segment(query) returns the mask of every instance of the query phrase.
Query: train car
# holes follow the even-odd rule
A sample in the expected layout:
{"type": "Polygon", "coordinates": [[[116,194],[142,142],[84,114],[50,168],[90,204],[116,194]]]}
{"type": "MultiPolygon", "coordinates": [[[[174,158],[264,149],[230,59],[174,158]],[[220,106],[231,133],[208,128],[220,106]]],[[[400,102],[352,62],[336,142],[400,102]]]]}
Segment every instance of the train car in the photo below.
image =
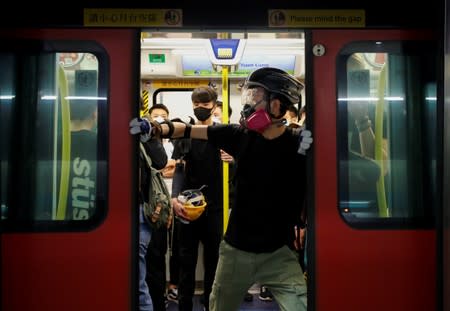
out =
{"type": "Polygon", "coordinates": [[[176,5],[146,6],[129,4],[115,8],[98,4],[72,4],[63,15],[47,10],[32,11],[15,8],[0,21],[0,120],[0,198],[1,310],[138,310],[137,290],[138,212],[138,140],[128,132],[129,121],[139,114],[139,97],[147,97],[147,104],[163,103],[169,106],[171,117],[187,117],[192,109],[189,96],[191,90],[200,84],[215,87],[224,103],[234,110],[227,122],[238,122],[240,109],[240,87],[246,76],[257,67],[273,66],[290,72],[305,84],[301,106],[307,107],[306,126],[314,135],[313,148],[307,153],[308,175],[295,177],[307,179],[308,245],[308,310],[449,310],[448,237],[449,204],[445,186],[449,180],[448,160],[448,64],[447,29],[442,28],[450,10],[438,1],[393,10],[386,1],[363,6],[349,2],[340,6],[307,2],[302,5],[282,2],[219,8],[176,5]],[[213,44],[236,44],[233,57],[221,57],[213,44]],[[74,127],[90,130],[81,138],[70,134],[74,127]],[[373,143],[370,148],[363,143],[368,127],[373,143]]]}

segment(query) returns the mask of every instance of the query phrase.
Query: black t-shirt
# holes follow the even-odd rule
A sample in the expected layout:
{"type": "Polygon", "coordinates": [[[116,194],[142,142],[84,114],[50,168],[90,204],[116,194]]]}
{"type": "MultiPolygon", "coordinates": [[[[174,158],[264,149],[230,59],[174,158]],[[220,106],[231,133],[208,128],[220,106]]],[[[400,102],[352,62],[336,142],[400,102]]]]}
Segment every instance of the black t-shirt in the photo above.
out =
{"type": "Polygon", "coordinates": [[[294,238],[294,227],[300,220],[305,192],[305,157],[297,153],[299,142],[298,136],[288,129],[280,136],[271,140],[266,139],[261,135],[243,128],[238,125],[219,125],[212,127],[208,127],[208,141],[232,155],[236,161],[235,191],[234,202],[225,236],[225,240],[231,245],[241,250],[259,253],[264,252],[271,252],[285,245],[292,245],[294,238]],[[299,177],[293,181],[286,175],[289,170],[299,177]]]}
{"type": "Polygon", "coordinates": [[[202,190],[207,203],[207,210],[223,210],[222,165],[219,149],[206,140],[194,139],[183,139],[174,141],[174,150],[172,156],[173,160],[183,158],[185,162],[185,173],[184,186],[183,190],[192,189],[197,189],[204,185],[208,186],[202,190]]]}

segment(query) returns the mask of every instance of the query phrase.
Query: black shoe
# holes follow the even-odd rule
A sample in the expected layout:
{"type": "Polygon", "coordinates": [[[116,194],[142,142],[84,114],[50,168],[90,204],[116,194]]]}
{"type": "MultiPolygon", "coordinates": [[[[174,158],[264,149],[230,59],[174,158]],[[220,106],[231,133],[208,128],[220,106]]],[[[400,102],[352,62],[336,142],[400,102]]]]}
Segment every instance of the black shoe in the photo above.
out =
{"type": "Polygon", "coordinates": [[[273,301],[273,296],[272,294],[267,287],[263,286],[261,286],[260,289],[259,299],[263,301],[267,301],[268,302],[273,301]]]}
{"type": "Polygon", "coordinates": [[[252,302],[253,300],[253,295],[249,292],[247,292],[244,297],[244,301],[247,302],[252,302]]]}

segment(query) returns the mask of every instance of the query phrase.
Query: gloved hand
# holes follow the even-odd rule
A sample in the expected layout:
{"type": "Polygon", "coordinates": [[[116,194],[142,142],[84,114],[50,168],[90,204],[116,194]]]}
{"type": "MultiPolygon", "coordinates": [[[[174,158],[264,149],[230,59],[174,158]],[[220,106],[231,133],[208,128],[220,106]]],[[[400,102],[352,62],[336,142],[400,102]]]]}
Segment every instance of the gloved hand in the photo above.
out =
{"type": "Polygon", "coordinates": [[[305,129],[300,132],[299,139],[300,144],[297,152],[300,154],[305,155],[306,155],[306,149],[307,151],[310,147],[313,141],[312,135],[311,131],[305,129]]]}
{"type": "Polygon", "coordinates": [[[131,120],[129,124],[130,129],[129,130],[131,135],[133,135],[140,134],[140,138],[141,142],[145,142],[149,140],[151,137],[152,130],[152,126],[150,122],[145,118],[139,118],[139,117],[131,120]]]}

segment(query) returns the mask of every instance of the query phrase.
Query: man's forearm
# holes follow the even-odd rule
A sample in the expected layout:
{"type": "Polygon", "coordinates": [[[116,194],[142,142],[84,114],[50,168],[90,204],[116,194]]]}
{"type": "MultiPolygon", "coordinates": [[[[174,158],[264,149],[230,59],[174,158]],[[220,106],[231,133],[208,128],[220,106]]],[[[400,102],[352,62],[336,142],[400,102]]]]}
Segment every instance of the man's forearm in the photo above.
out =
{"type": "Polygon", "coordinates": [[[147,142],[151,137],[168,138],[185,138],[208,139],[207,131],[208,125],[193,125],[185,123],[181,121],[164,121],[163,123],[153,122],[150,121],[146,118],[139,118],[139,117],[131,120],[129,124],[130,128],[129,130],[132,135],[139,134],[141,142],[147,142]]]}
{"type": "Polygon", "coordinates": [[[161,137],[166,138],[188,138],[207,139],[207,125],[192,125],[189,133],[188,132],[187,125],[181,122],[173,122],[173,132],[169,137],[170,130],[170,126],[165,123],[161,124],[161,137]]]}

